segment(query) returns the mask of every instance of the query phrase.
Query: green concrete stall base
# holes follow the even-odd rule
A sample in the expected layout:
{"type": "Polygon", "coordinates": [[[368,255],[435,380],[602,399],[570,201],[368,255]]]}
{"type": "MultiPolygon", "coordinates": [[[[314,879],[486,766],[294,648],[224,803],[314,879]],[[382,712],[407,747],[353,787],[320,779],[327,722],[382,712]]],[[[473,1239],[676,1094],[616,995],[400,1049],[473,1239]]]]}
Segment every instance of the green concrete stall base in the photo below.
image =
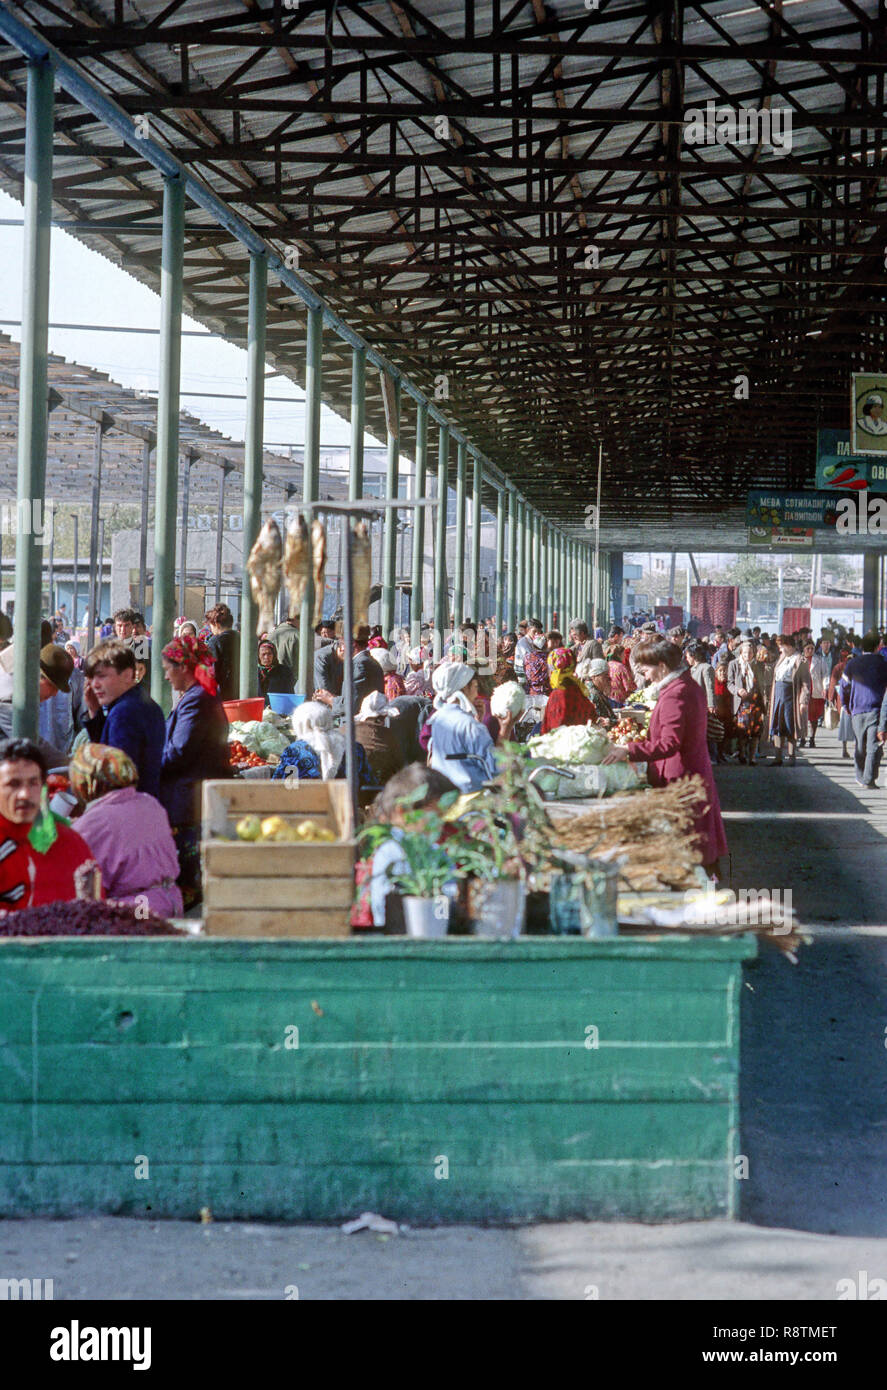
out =
{"type": "Polygon", "coordinates": [[[334,1222],[370,1209],[401,1221],[514,1223],[550,1219],[696,1220],[735,1214],[740,963],[757,952],[754,937],[737,938],[460,940],[274,941],[103,939],[5,940],[0,946],[0,1214],[65,1216],[90,1212],[194,1219],[207,1206],[215,1217],[334,1222]]]}

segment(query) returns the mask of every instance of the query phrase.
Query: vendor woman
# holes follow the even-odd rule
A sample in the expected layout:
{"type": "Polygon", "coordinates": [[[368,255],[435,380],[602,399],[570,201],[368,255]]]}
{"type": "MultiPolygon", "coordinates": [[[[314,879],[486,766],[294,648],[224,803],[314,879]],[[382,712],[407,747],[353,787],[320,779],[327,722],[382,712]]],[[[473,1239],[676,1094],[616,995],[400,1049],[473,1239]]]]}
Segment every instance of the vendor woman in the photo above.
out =
{"type": "Polygon", "coordinates": [[[646,684],[656,684],[660,690],[646,737],[611,749],[604,759],[605,763],[627,760],[648,762],[648,781],[655,787],[662,787],[687,776],[700,775],[705,785],[707,804],[695,817],[691,832],[696,838],[705,871],[711,876],[717,876],[718,859],[728,851],[717,791],[707,747],[707,704],[704,691],[695,681],[683,660],[681,649],[668,639],[653,639],[639,643],[633,655],[646,684]]]}

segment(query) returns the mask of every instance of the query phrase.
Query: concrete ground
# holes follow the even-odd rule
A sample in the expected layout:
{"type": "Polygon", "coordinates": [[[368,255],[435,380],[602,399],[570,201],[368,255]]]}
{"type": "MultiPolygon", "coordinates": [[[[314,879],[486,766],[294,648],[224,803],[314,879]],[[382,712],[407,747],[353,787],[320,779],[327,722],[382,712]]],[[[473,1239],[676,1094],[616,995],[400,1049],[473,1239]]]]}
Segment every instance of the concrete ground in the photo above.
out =
{"type": "Polygon", "coordinates": [[[746,971],[742,1016],[741,1147],[748,1160],[748,1177],[741,1182],[740,1220],[666,1226],[586,1223],[552,1224],[514,1230],[463,1227],[347,1236],[336,1228],[218,1223],[144,1222],[120,1218],[0,1221],[0,1277],[54,1278],[55,1299],[287,1299],[368,1299],[835,1300],[839,1280],[887,1277],[887,791],[866,792],[853,781],[853,764],[842,760],[834,734],[824,734],[819,748],[802,753],[796,769],[726,765],[717,770],[730,847],[733,887],[791,890],[800,923],[814,925],[813,939],[794,966],[768,947],[746,971]]]}
{"type": "Polygon", "coordinates": [[[339,1229],[247,1224],[152,1223],[104,1216],[73,1221],[21,1220],[0,1222],[0,1270],[5,1277],[53,1278],[55,1300],[194,1300],[470,1300],[835,1300],[838,1280],[887,1275],[887,1240],[824,1236],[725,1222],[651,1227],[623,1224],[554,1224],[515,1230],[495,1230],[466,1227],[407,1231],[387,1238],[364,1231],[347,1237],[339,1229]]]}

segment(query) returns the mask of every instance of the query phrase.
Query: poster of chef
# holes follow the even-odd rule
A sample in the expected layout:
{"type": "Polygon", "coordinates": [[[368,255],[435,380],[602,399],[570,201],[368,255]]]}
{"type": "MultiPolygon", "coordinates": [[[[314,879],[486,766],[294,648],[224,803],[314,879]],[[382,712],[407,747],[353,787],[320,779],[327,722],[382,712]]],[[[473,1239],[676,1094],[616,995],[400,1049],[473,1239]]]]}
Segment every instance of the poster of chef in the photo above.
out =
{"type": "Polygon", "coordinates": [[[887,374],[853,373],[852,379],[851,422],[851,452],[860,455],[887,455],[887,374]]]}

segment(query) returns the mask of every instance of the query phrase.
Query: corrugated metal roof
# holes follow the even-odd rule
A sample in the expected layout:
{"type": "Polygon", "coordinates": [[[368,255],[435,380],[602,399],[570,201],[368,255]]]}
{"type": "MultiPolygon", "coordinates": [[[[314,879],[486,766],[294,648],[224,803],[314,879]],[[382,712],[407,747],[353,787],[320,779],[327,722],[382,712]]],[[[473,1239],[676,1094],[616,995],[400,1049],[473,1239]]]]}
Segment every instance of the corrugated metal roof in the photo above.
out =
{"type": "MultiPolygon", "coordinates": [[[[869,68],[879,0],[714,1],[685,10],[681,35],[670,29],[672,10],[616,0],[591,13],[580,0],[533,0],[504,22],[510,6],[474,5],[475,44],[466,40],[465,5],[431,0],[336,9],[325,54],[323,9],[278,10],[283,30],[270,42],[273,9],[239,0],[140,0],[122,5],[123,28],[115,29],[115,0],[66,4],[66,23],[47,4],[24,0],[19,12],[157,134],[278,248],[296,243],[306,281],[430,393],[440,373],[450,378],[452,414],[547,515],[580,533],[585,515],[575,500],[594,479],[597,439],[605,443],[604,539],[618,537],[617,522],[669,530],[715,515],[735,528],[735,505],[747,486],[800,486],[809,471],[816,424],[843,423],[847,376],[855,361],[881,361],[884,289],[873,258],[887,226],[881,162],[884,60],[869,68]],[[730,108],[773,104],[793,113],[791,150],[684,143],[683,113],[711,99],[730,108]],[[751,400],[736,404],[731,383],[740,371],[752,380],[751,400]],[[649,478],[657,478],[656,516],[651,523],[649,478]],[[448,137],[435,123],[448,112],[448,137]],[[168,11],[158,34],[149,25],[168,11]]],[[[81,222],[148,221],[151,233],[79,233],[148,283],[157,285],[160,176],[93,120],[59,98],[57,209],[81,222]]],[[[188,209],[188,312],[238,342],[245,336],[247,256],[197,209],[188,209]]],[[[0,186],[16,192],[21,178],[21,61],[10,51],[0,63],[10,101],[0,112],[0,186]]],[[[299,302],[273,287],[270,341],[273,362],[295,380],[302,379],[303,317],[299,302]]],[[[327,338],[324,397],[348,414],[350,349],[327,338]]],[[[371,428],[382,428],[381,400],[374,389],[367,404],[371,428]]]]}

